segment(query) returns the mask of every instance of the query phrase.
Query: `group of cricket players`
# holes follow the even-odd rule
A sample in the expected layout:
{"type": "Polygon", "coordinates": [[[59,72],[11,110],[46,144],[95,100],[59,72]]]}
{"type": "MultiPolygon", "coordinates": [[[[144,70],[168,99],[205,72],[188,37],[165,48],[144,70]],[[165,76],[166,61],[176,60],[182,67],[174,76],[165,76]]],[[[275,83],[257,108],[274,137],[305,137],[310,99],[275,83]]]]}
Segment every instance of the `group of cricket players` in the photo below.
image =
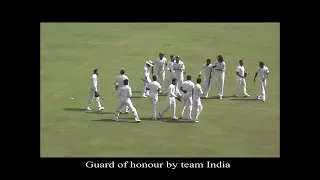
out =
{"type": "MultiPolygon", "coordinates": [[[[187,119],[197,123],[199,122],[199,116],[203,108],[201,101],[201,98],[208,98],[211,87],[211,83],[212,75],[215,74],[215,82],[218,94],[217,98],[221,100],[223,98],[225,74],[226,70],[226,63],[221,55],[218,56],[216,61],[212,64],[210,59],[206,59],[206,63],[202,65],[198,76],[196,80],[196,85],[192,80],[191,75],[187,75],[184,82],[184,76],[186,73],[185,63],[177,56],[171,53],[169,62],[165,57],[163,53],[159,53],[159,55],[155,61],[146,61],[144,66],[142,78],[143,86],[141,93],[141,96],[150,100],[152,107],[152,119],[154,120],[161,119],[166,112],[171,108],[171,120],[183,119],[185,110],[187,106],[189,111],[187,119]],[[157,105],[159,94],[166,95],[166,106],[162,111],[157,114],[157,105]],[[176,115],[176,100],[182,101],[182,108],[179,118],[176,115]],[[201,79],[202,72],[204,72],[203,79],[203,91],[201,84],[202,80],[201,79]],[[196,113],[192,113],[194,109],[196,113]]],[[[114,84],[118,97],[118,105],[113,119],[117,121],[123,108],[128,115],[129,111],[133,112],[135,122],[140,122],[140,120],[136,109],[133,105],[131,100],[132,94],[132,90],[129,84],[129,79],[125,74],[125,69],[121,68],[120,70],[120,74],[116,76],[114,84]]],[[[254,82],[256,81],[256,77],[258,77],[260,91],[257,97],[258,100],[265,102],[266,98],[266,84],[269,72],[269,69],[265,66],[263,62],[259,62],[259,66],[254,78],[254,82]]],[[[235,72],[236,78],[236,85],[233,96],[238,96],[238,90],[241,86],[244,97],[250,97],[246,90],[246,79],[249,72],[245,72],[244,61],[240,60],[235,72]]],[[[86,106],[85,109],[89,111],[91,110],[89,106],[95,97],[99,110],[105,109],[101,105],[99,97],[95,95],[98,91],[97,85],[98,69],[95,69],[92,76],[91,83],[90,97],[86,106]]]]}

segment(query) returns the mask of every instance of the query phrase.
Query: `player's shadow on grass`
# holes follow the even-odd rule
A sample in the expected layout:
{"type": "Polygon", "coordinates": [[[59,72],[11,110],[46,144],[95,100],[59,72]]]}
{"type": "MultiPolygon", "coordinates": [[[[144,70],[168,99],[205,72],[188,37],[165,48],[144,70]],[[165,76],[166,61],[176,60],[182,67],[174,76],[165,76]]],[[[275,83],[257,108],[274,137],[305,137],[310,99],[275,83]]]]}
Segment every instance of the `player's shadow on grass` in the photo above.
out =
{"type": "Polygon", "coordinates": [[[193,121],[189,120],[172,120],[168,118],[169,119],[163,119],[162,122],[169,123],[195,123],[193,121]]]}
{"type": "Polygon", "coordinates": [[[232,100],[245,101],[260,101],[258,99],[254,98],[249,98],[251,99],[247,98],[233,98],[235,99],[230,99],[232,100]]]}
{"type": "Polygon", "coordinates": [[[144,98],[146,97],[138,96],[133,96],[130,98],[135,98],[133,99],[138,98],[144,98]]]}
{"type": "Polygon", "coordinates": [[[140,123],[133,120],[135,119],[131,118],[129,121],[129,119],[121,118],[118,119],[120,120],[116,121],[112,119],[106,119],[92,120],[91,121],[105,122],[116,123],[140,123]]]}
{"type": "MultiPolygon", "coordinates": [[[[219,99],[218,96],[211,96],[207,98],[200,98],[204,100],[209,99],[219,99]]],[[[223,98],[232,98],[234,96],[223,96],[223,98]]]]}
{"type": "Polygon", "coordinates": [[[91,111],[87,111],[83,108],[64,108],[63,110],[67,111],[82,112],[90,113],[95,114],[114,114],[114,112],[110,112],[98,111],[95,110],[91,111]]]}

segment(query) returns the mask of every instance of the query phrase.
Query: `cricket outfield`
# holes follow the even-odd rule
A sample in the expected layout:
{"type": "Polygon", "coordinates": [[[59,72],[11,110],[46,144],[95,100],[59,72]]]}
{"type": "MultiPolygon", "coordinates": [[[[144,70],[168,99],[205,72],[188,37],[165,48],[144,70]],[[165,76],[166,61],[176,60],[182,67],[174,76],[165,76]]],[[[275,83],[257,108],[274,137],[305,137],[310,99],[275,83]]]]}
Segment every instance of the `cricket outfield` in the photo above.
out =
{"type": "MultiPolygon", "coordinates": [[[[41,147],[41,157],[280,157],[280,23],[85,23],[41,23],[41,96],[41,135],[40,139],[41,147]],[[139,98],[140,94],[135,93],[143,88],[141,78],[144,64],[146,60],[153,60],[157,57],[159,52],[164,52],[168,60],[171,53],[179,55],[186,66],[186,70],[195,80],[198,75],[201,66],[208,57],[214,61],[219,54],[223,55],[227,67],[224,92],[224,100],[210,99],[202,100],[204,109],[197,124],[184,122],[160,121],[151,120],[151,105],[148,99],[139,98]],[[133,116],[129,114],[120,116],[121,122],[111,121],[117,104],[116,93],[114,89],[113,82],[121,67],[126,69],[135,98],[132,99],[142,121],[141,123],[131,123],[133,116]],[[88,113],[83,110],[87,102],[89,94],[90,77],[94,68],[99,68],[98,89],[104,99],[102,103],[105,108],[101,113],[95,111],[88,113]],[[228,97],[232,95],[236,84],[236,77],[235,70],[239,59],[244,59],[245,68],[250,74],[247,80],[247,90],[251,97],[247,99],[228,97]],[[263,61],[270,70],[267,86],[267,99],[265,103],[253,100],[259,91],[257,84],[253,82],[253,77],[258,65],[259,61],[263,61]]],[[[161,96],[156,110],[161,111],[165,106],[165,97],[161,96]]],[[[210,96],[216,96],[217,92],[213,76],[210,96]]],[[[177,115],[181,110],[181,102],[177,103],[177,115]]],[[[90,107],[97,110],[95,100],[90,107]]],[[[163,116],[169,118],[170,111],[163,116]]]]}

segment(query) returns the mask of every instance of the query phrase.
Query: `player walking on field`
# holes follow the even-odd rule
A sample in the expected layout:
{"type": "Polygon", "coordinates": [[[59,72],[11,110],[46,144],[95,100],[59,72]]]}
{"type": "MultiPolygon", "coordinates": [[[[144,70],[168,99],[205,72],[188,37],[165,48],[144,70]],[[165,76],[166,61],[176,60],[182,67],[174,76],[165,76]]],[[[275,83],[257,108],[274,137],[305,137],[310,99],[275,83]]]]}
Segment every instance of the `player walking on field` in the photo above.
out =
{"type": "Polygon", "coordinates": [[[240,86],[241,88],[242,86],[242,92],[243,90],[244,97],[251,97],[249,96],[251,95],[247,94],[246,87],[246,78],[248,74],[245,70],[243,60],[241,60],[240,59],[239,64],[236,69],[236,86],[233,96],[238,96],[237,92],[240,86]]]}
{"type": "Polygon", "coordinates": [[[188,119],[190,120],[193,118],[191,117],[192,111],[192,107],[193,103],[192,98],[195,84],[191,81],[191,77],[189,74],[187,77],[187,80],[183,82],[180,89],[183,93],[183,103],[181,113],[181,117],[178,119],[182,119],[184,116],[184,112],[187,105],[188,105],[189,109],[188,119]]]}
{"type": "Polygon", "coordinates": [[[159,55],[159,56],[154,62],[156,73],[156,75],[160,85],[163,86],[165,82],[165,67],[167,63],[167,59],[163,56],[166,54],[160,52],[159,55]]]}
{"type": "Polygon", "coordinates": [[[199,73],[199,77],[201,77],[202,72],[204,71],[204,97],[207,98],[208,98],[209,92],[211,88],[211,80],[212,76],[213,66],[211,63],[211,59],[207,59],[205,64],[203,64],[201,68],[199,73]]]}
{"type": "MultiPolygon", "coordinates": [[[[129,79],[125,74],[125,70],[126,69],[122,68],[120,70],[120,75],[116,76],[116,78],[114,82],[115,88],[118,91],[123,85],[124,87],[124,80],[127,80],[125,79],[129,80],[129,79]]],[[[128,114],[129,112],[129,107],[127,106],[125,106],[125,114],[128,114]]],[[[121,112],[120,113],[121,115],[121,112]]]]}
{"type": "Polygon", "coordinates": [[[216,62],[215,62],[213,67],[214,67],[216,78],[216,84],[218,92],[218,98],[221,100],[223,96],[224,88],[225,74],[226,68],[226,64],[221,55],[220,54],[217,58],[216,62]]]}
{"type": "Polygon", "coordinates": [[[86,110],[91,111],[90,105],[93,99],[95,98],[98,106],[99,110],[103,110],[105,108],[101,106],[100,99],[98,93],[98,78],[97,80],[98,76],[98,69],[94,69],[93,74],[91,77],[91,81],[90,94],[88,102],[85,108],[86,110]]]}
{"type": "Polygon", "coordinates": [[[268,67],[265,66],[263,62],[259,62],[259,66],[257,72],[255,74],[254,81],[255,83],[256,76],[257,78],[257,75],[259,80],[258,80],[260,91],[259,96],[258,94],[257,99],[262,101],[265,102],[266,98],[266,87],[267,79],[269,75],[269,71],[268,67]]]}
{"type": "Polygon", "coordinates": [[[165,87],[163,88],[163,92],[166,93],[167,93],[167,90],[169,86],[172,83],[172,79],[175,77],[173,68],[173,64],[175,60],[174,54],[171,54],[170,57],[170,61],[167,61],[166,67],[167,71],[167,73],[165,87]]]}
{"type": "Polygon", "coordinates": [[[179,97],[176,94],[176,87],[177,79],[175,78],[172,79],[172,83],[173,84],[169,85],[168,90],[167,99],[166,97],[167,104],[165,108],[164,108],[162,112],[159,113],[159,117],[162,118],[165,112],[167,112],[171,106],[172,112],[171,119],[173,120],[177,120],[178,118],[176,116],[176,99],[174,99],[179,97]]]}
{"type": "Polygon", "coordinates": [[[141,92],[143,97],[147,97],[149,95],[149,91],[146,90],[146,87],[147,83],[151,82],[150,75],[150,70],[149,72],[150,67],[153,67],[153,62],[151,61],[146,61],[146,63],[144,67],[143,74],[143,79],[147,80],[145,81],[147,82],[143,81],[143,85],[142,92],[141,92]]]}
{"type": "Polygon", "coordinates": [[[151,91],[150,92],[149,98],[152,105],[152,119],[156,120],[157,119],[156,106],[156,105],[158,101],[158,93],[161,92],[161,86],[157,81],[157,77],[155,74],[153,77],[153,81],[147,84],[147,89],[151,91]]]}
{"type": "Polygon", "coordinates": [[[201,82],[201,78],[197,78],[197,83],[194,88],[193,101],[193,109],[197,110],[196,111],[196,114],[194,118],[193,117],[194,122],[198,123],[199,121],[198,119],[201,112],[202,112],[203,108],[200,97],[204,96],[203,95],[203,92],[200,84],[201,82]]]}
{"type": "Polygon", "coordinates": [[[133,105],[131,99],[130,99],[132,96],[132,91],[130,85],[129,87],[129,83],[128,79],[126,79],[124,80],[124,84],[120,89],[119,87],[118,94],[118,105],[115,112],[114,120],[118,120],[119,115],[121,110],[123,106],[128,106],[132,113],[133,113],[135,121],[138,122],[142,121],[139,119],[137,111],[133,105]]]}
{"type": "Polygon", "coordinates": [[[180,56],[176,56],[175,58],[175,62],[173,64],[173,68],[175,77],[177,80],[176,91],[179,92],[183,81],[184,81],[184,75],[185,67],[184,63],[180,60],[180,56]]]}

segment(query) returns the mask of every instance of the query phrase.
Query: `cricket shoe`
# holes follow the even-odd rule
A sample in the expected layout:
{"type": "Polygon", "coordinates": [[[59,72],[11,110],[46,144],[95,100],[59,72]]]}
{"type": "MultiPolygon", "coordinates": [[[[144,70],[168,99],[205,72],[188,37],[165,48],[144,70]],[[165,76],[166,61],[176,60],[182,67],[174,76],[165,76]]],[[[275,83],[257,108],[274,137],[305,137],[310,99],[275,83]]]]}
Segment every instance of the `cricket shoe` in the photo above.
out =
{"type": "Polygon", "coordinates": [[[178,119],[183,119],[183,117],[179,117],[178,119]]]}
{"type": "Polygon", "coordinates": [[[172,117],[171,120],[178,120],[178,118],[176,117],[172,117]]]}
{"type": "Polygon", "coordinates": [[[89,111],[93,110],[89,107],[85,107],[85,110],[89,111]]]}
{"type": "Polygon", "coordinates": [[[99,107],[98,111],[99,109],[99,111],[104,110],[104,107],[99,107]]]}
{"type": "Polygon", "coordinates": [[[118,119],[118,117],[116,115],[113,119],[113,120],[117,121],[118,119]]]}
{"type": "Polygon", "coordinates": [[[244,95],[244,97],[251,97],[249,96],[251,95],[248,94],[244,95]]]}
{"type": "Polygon", "coordinates": [[[141,122],[141,121],[137,116],[135,119],[136,122],[141,122]]]}
{"type": "Polygon", "coordinates": [[[188,117],[188,120],[193,120],[193,118],[192,117],[188,117]]]}
{"type": "Polygon", "coordinates": [[[238,97],[238,95],[237,94],[233,94],[233,97],[238,97]]]}
{"type": "Polygon", "coordinates": [[[198,119],[194,119],[193,122],[198,123],[199,123],[199,120],[198,119]]]}
{"type": "Polygon", "coordinates": [[[157,120],[157,118],[153,117],[152,116],[152,120],[157,120]]]}
{"type": "Polygon", "coordinates": [[[222,100],[222,96],[219,96],[219,100],[222,100]]]}
{"type": "Polygon", "coordinates": [[[159,117],[161,120],[162,116],[162,115],[159,111],[159,117]]]}

